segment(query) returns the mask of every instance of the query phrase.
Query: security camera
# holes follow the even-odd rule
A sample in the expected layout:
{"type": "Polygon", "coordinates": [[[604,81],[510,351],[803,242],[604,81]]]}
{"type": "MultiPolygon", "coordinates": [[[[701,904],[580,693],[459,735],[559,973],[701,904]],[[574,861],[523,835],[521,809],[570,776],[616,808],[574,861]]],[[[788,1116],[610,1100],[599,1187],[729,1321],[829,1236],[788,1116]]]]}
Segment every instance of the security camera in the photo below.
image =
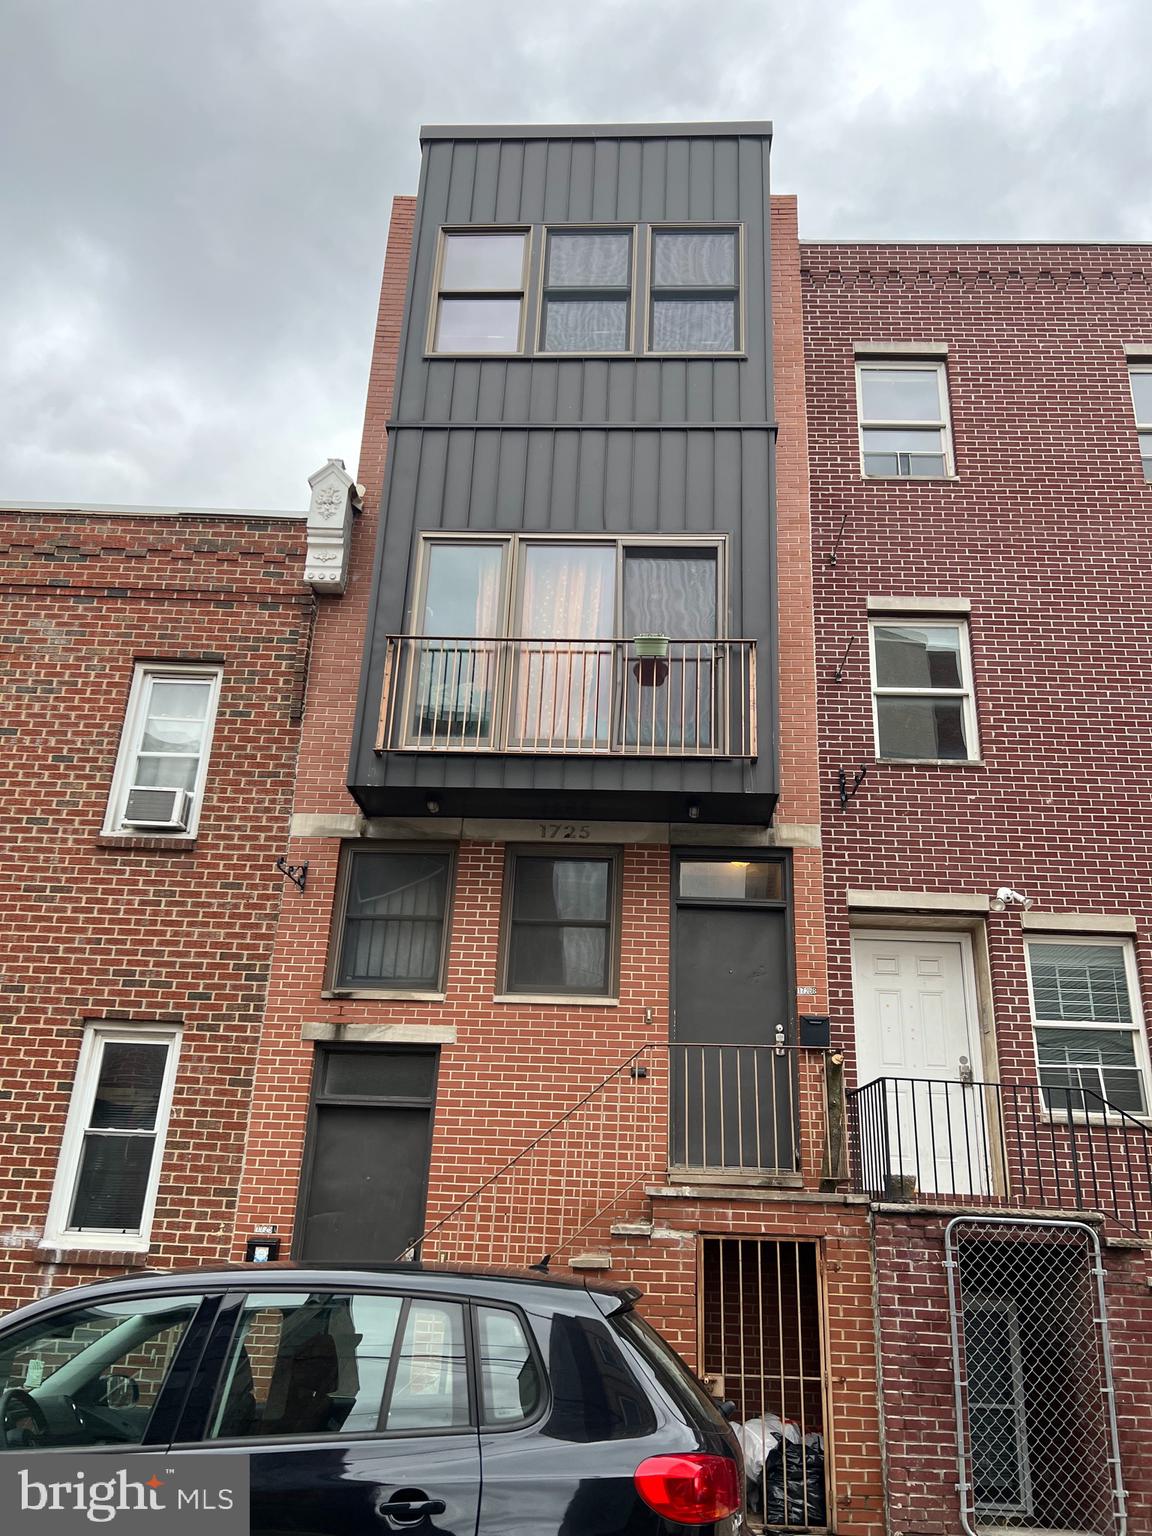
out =
{"type": "Polygon", "coordinates": [[[1000,886],[990,901],[990,910],[998,912],[1004,911],[1009,904],[1019,906],[1026,910],[1033,906],[1033,899],[1014,889],[1006,886],[1000,886]]]}

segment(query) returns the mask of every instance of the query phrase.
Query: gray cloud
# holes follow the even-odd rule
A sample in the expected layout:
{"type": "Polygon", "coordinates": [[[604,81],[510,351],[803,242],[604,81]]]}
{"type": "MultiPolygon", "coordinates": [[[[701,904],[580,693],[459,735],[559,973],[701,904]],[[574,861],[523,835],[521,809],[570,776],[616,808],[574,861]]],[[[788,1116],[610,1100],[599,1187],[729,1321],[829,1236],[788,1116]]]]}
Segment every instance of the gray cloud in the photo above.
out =
{"type": "Polygon", "coordinates": [[[913,6],[905,0],[593,0],[577,6],[531,0],[7,0],[0,79],[0,136],[6,236],[0,247],[0,498],[149,501],[220,505],[302,505],[307,473],[331,453],[355,461],[390,198],[417,185],[419,122],[773,118],[775,187],[799,193],[802,231],[811,237],[1152,239],[1152,101],[1147,90],[1152,10],[1143,0],[942,0],[913,6]]]}

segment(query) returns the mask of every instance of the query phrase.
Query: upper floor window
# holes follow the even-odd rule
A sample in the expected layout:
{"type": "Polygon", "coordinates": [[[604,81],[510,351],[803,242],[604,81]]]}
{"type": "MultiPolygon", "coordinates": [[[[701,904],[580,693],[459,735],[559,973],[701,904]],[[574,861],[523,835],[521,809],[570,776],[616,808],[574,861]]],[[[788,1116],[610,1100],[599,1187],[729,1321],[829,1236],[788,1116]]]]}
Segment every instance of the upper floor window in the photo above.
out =
{"type": "Polygon", "coordinates": [[[332,971],[332,986],[337,991],[396,989],[438,992],[442,985],[453,854],[451,849],[352,848],[348,851],[342,875],[339,931],[332,971]]]}
{"type": "Polygon", "coordinates": [[[871,624],[874,707],[877,756],[884,759],[971,760],[979,757],[967,626],[961,622],[924,620],[909,624],[880,621],[871,624]]]}
{"type": "Polygon", "coordinates": [[[1152,364],[1130,367],[1129,373],[1142,463],[1145,479],[1152,483],[1152,364]]]}
{"type": "Polygon", "coordinates": [[[886,360],[857,362],[858,413],[864,474],[869,477],[946,478],[953,470],[946,373],[944,363],[886,360]]]}
{"type": "Polygon", "coordinates": [[[1031,940],[1027,942],[1029,974],[1040,1082],[1048,1108],[1057,1113],[1106,1113],[1111,1107],[1141,1116],[1148,1111],[1148,1054],[1138,1002],[1138,989],[1132,945],[1127,940],[1062,940],[1031,940]]]}
{"type": "Polygon", "coordinates": [[[198,824],[221,678],[219,667],[180,668],[156,664],[136,665],[104,829],[108,833],[127,831],[194,836],[198,824]]]}
{"type": "Polygon", "coordinates": [[[632,233],[628,230],[588,230],[550,229],[547,237],[539,351],[553,353],[625,352],[631,349],[632,233]]]}
{"type": "Polygon", "coordinates": [[[523,319],[529,238],[526,230],[444,231],[439,258],[437,289],[432,329],[432,351],[454,354],[506,354],[520,351],[523,344],[523,319]]]}
{"type": "Polygon", "coordinates": [[[179,1032],[171,1029],[117,1029],[98,1025],[88,1027],[83,1040],[48,1219],[48,1239],[77,1247],[143,1249],[147,1247],[175,1078],[179,1032]]]}
{"type": "Polygon", "coordinates": [[[651,243],[651,303],[648,351],[660,353],[719,353],[740,351],[739,277],[739,243],[737,229],[702,228],[698,229],[653,229],[651,243]]]}

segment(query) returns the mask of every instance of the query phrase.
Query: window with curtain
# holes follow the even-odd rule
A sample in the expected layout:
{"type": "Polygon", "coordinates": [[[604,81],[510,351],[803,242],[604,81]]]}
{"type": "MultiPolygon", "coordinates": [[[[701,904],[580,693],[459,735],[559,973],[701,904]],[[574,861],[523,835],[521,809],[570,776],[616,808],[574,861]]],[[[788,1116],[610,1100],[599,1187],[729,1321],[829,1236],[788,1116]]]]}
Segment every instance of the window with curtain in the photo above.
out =
{"type": "Polygon", "coordinates": [[[632,235],[628,230],[562,230],[549,230],[547,238],[539,350],[543,352],[623,352],[631,348],[631,319],[632,235]]]}
{"type": "Polygon", "coordinates": [[[630,662],[624,681],[624,727],[626,744],[694,749],[710,746],[715,736],[719,658],[713,642],[718,633],[718,569],[715,549],[638,546],[624,550],[623,601],[624,629],[629,637],[652,636],[668,637],[667,658],[655,661],[640,658],[630,662]]]}
{"type": "Polygon", "coordinates": [[[1147,1113],[1146,1048],[1137,1000],[1133,951],[1127,942],[1035,941],[1027,944],[1040,1082],[1049,1108],[1056,1112],[1105,1113],[1110,1106],[1138,1115],[1147,1113]]]}
{"type": "Polygon", "coordinates": [[[452,863],[452,850],[406,851],[355,849],[350,853],[346,873],[346,895],[333,982],[336,990],[404,989],[438,991],[442,983],[444,937],[452,863]]]}
{"type": "Polygon", "coordinates": [[[523,548],[519,632],[515,661],[513,741],[524,746],[539,743],[584,748],[607,744],[611,727],[613,652],[611,642],[615,621],[616,544],[526,543],[523,548]]]}
{"type": "Polygon", "coordinates": [[[653,229],[651,238],[649,351],[665,353],[726,353],[740,350],[740,297],[739,244],[737,230],[710,228],[653,229]]]}
{"type": "Polygon", "coordinates": [[[426,547],[426,566],[420,628],[423,638],[416,649],[410,730],[414,736],[474,741],[477,746],[486,745],[491,734],[501,648],[494,641],[501,631],[505,546],[504,542],[431,541],[426,547]]]}
{"type": "Polygon", "coordinates": [[[615,916],[616,856],[552,856],[510,851],[506,901],[504,991],[509,993],[610,995],[614,984],[614,953],[617,940],[615,916]]]}

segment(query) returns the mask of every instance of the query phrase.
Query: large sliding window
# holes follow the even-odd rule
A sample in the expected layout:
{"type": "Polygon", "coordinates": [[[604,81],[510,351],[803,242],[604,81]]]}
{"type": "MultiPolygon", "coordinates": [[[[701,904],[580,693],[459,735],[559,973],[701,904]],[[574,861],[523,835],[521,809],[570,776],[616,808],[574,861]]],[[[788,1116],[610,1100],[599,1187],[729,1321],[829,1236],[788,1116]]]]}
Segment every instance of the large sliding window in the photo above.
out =
{"type": "Polygon", "coordinates": [[[670,752],[710,750],[717,737],[722,688],[721,625],[722,541],[598,539],[570,540],[515,535],[501,540],[428,536],[424,541],[415,610],[416,626],[408,651],[406,734],[412,746],[451,749],[575,752],[652,749],[670,752]]]}

